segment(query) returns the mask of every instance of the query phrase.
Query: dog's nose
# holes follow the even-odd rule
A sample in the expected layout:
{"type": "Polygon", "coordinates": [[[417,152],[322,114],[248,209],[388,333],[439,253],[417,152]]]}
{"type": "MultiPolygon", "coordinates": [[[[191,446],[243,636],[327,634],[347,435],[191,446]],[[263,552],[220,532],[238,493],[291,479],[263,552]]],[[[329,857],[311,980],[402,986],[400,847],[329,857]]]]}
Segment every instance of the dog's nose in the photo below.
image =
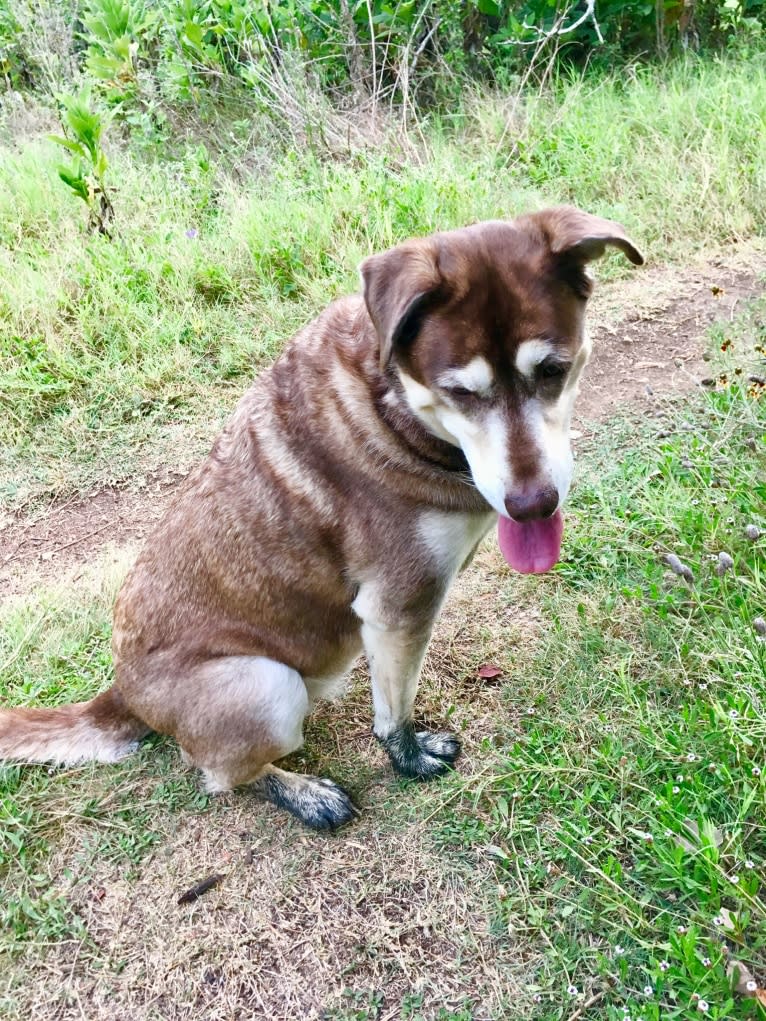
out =
{"type": "Polygon", "coordinates": [[[514,520],[521,522],[531,520],[548,518],[556,511],[559,501],[559,494],[554,486],[550,485],[545,487],[533,487],[508,493],[505,498],[505,506],[508,513],[514,520]]]}

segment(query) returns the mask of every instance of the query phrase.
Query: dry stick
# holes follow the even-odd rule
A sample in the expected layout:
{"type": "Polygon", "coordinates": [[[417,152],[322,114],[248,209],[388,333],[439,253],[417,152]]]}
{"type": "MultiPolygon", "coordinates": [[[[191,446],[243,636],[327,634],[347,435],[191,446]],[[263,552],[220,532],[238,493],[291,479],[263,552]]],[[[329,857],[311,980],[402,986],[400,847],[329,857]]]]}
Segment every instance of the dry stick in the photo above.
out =
{"type": "Polygon", "coordinates": [[[52,556],[58,553],[96,535],[110,527],[115,522],[109,521],[97,529],[79,537],[51,551],[47,550],[39,551],[42,553],[50,552],[52,556]]]}
{"type": "Polygon", "coordinates": [[[602,990],[594,994],[580,1007],[569,1017],[568,1021],[575,1021],[583,1015],[585,1011],[595,1004],[604,997],[606,991],[602,990]]]}
{"type": "Polygon", "coordinates": [[[28,539],[24,536],[16,546],[11,552],[10,554],[5,557],[2,563],[2,567],[9,563],[14,559],[15,559],[16,555],[28,539]]]}

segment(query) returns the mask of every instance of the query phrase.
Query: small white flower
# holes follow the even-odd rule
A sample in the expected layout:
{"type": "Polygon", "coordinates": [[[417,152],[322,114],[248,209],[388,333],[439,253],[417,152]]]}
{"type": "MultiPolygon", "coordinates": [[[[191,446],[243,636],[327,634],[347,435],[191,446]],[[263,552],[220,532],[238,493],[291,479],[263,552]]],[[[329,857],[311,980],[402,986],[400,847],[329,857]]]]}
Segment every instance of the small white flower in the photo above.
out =
{"type": "Polygon", "coordinates": [[[666,960],[664,960],[659,963],[659,967],[662,972],[663,972],[667,971],[670,967],[670,963],[666,960]]]}
{"type": "Polygon", "coordinates": [[[512,795],[512,799],[517,799],[521,797],[521,792],[519,791],[514,791],[512,795]]]}
{"type": "Polygon", "coordinates": [[[754,866],[754,862],[751,860],[746,860],[744,864],[747,869],[752,869],[756,866],[754,866]]]}
{"type": "Polygon", "coordinates": [[[703,957],[702,962],[703,966],[708,967],[712,966],[711,965],[711,959],[708,957],[703,957]]]}
{"type": "Polygon", "coordinates": [[[673,832],[670,828],[666,828],[664,832],[665,837],[669,837],[673,836],[673,832]]]}
{"type": "Polygon", "coordinates": [[[587,835],[583,838],[583,842],[587,845],[589,845],[593,843],[593,837],[589,835],[587,835]]]}
{"type": "Polygon", "coordinates": [[[757,983],[753,980],[749,980],[746,984],[746,988],[748,992],[754,992],[758,989],[757,983]]]}
{"type": "Polygon", "coordinates": [[[529,707],[526,711],[527,715],[534,715],[536,711],[534,707],[529,707]]]}
{"type": "Polygon", "coordinates": [[[677,775],[676,780],[678,783],[682,783],[684,781],[684,777],[682,774],[678,774],[680,775],[677,775]]]}
{"type": "Polygon", "coordinates": [[[725,925],[725,919],[719,915],[713,918],[713,924],[719,927],[725,925]]]}
{"type": "Polygon", "coordinates": [[[700,683],[699,685],[699,689],[705,691],[703,690],[707,690],[709,684],[705,683],[700,683]]]}
{"type": "Polygon", "coordinates": [[[680,791],[680,787],[676,786],[673,786],[672,791],[673,794],[678,794],[680,791]]]}
{"type": "Polygon", "coordinates": [[[686,761],[690,763],[695,761],[696,760],[696,756],[693,752],[689,752],[686,757],[686,761]]]}
{"type": "Polygon", "coordinates": [[[681,934],[685,934],[689,931],[687,927],[683,925],[679,925],[678,927],[677,925],[677,933],[681,934]]]}
{"type": "Polygon", "coordinates": [[[620,945],[616,945],[614,949],[614,952],[616,956],[621,956],[625,953],[625,949],[620,945]]]}
{"type": "Polygon", "coordinates": [[[567,989],[567,993],[571,996],[578,996],[578,988],[574,985],[570,985],[567,989]]]}
{"type": "Polygon", "coordinates": [[[729,711],[729,715],[731,719],[737,719],[739,716],[738,710],[733,709],[729,711]]]}
{"type": "Polygon", "coordinates": [[[757,777],[761,775],[761,770],[758,766],[754,766],[751,771],[753,776],[757,777]]]}
{"type": "Polygon", "coordinates": [[[644,839],[646,843],[651,844],[654,842],[654,838],[652,834],[650,833],[645,833],[644,835],[644,839]]]}
{"type": "Polygon", "coordinates": [[[731,883],[736,884],[740,883],[739,882],[739,876],[735,875],[731,875],[729,878],[731,883]]]}
{"type": "Polygon", "coordinates": [[[542,997],[540,993],[537,993],[533,995],[533,1002],[538,1003],[542,1002],[542,997]]]}
{"type": "Polygon", "coordinates": [[[703,999],[699,999],[697,1003],[697,1007],[701,1012],[705,1013],[709,1010],[709,1005],[707,1001],[703,999]]]}
{"type": "Polygon", "coordinates": [[[652,996],[654,991],[652,986],[648,985],[646,985],[643,990],[643,992],[646,997],[650,997],[652,996]]]}

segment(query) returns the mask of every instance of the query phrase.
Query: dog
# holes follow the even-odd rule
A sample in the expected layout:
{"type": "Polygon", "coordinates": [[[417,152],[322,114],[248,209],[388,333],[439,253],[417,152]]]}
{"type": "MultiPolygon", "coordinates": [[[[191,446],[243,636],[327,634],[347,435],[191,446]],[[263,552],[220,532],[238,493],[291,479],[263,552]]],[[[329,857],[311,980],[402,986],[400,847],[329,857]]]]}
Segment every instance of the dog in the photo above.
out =
{"type": "Polygon", "coordinates": [[[244,784],[315,829],[332,829],[351,820],[357,812],[346,791],[329,779],[293,774],[273,764],[302,746],[303,721],[317,699],[332,695],[352,663],[365,652],[371,676],[375,734],[399,775],[427,780],[451,768],[461,749],[456,735],[415,730],[412,715],[419,675],[435,621],[451,584],[495,521],[501,551],[511,566],[522,573],[548,571],[559,558],[563,524],[561,509],[571,481],[570,421],[579,381],[590,352],[583,316],[593,285],[586,266],[613,245],[638,266],[644,259],[621,225],[564,205],[507,221],[491,221],[406,242],[362,262],[363,295],[341,298],[295,336],[275,363],[245,393],[203,464],[188,477],[174,503],[148,540],[117,597],[113,629],[114,686],[90,701],[56,708],[16,708],[0,712],[0,758],[61,763],[120,760],[151,730],[176,738],[185,761],[201,769],[207,791],[226,791],[244,784]]]}

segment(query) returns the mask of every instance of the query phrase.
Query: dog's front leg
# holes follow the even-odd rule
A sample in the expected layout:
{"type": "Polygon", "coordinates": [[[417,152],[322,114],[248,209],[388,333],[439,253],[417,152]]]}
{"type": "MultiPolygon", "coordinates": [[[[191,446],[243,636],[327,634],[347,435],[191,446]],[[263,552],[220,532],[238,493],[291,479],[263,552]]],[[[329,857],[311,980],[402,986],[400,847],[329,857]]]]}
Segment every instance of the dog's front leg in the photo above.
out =
{"type": "Polygon", "coordinates": [[[386,750],[396,771],[407,777],[426,779],[440,775],[450,768],[460,751],[460,742],[453,734],[416,731],[413,722],[413,707],[420,673],[431,632],[431,622],[426,626],[387,626],[379,621],[363,623],[362,638],[371,673],[374,711],[373,733],[386,750]]]}

